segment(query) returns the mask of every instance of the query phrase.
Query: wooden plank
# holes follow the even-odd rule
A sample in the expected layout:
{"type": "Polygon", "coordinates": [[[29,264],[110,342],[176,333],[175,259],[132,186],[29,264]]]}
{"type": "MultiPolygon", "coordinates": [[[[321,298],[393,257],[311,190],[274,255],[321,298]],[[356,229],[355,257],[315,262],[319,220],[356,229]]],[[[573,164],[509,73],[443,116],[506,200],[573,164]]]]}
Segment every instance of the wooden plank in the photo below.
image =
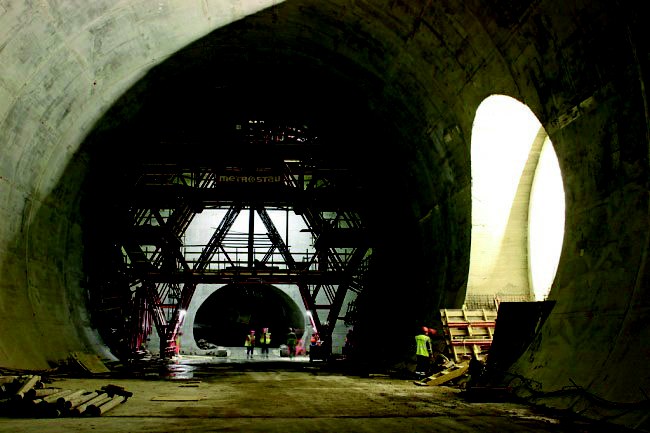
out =
{"type": "Polygon", "coordinates": [[[79,352],[73,352],[71,355],[75,361],[87,371],[91,373],[106,373],[110,372],[110,371],[99,358],[97,355],[79,352]]]}
{"type": "Polygon", "coordinates": [[[199,396],[156,396],[151,399],[151,401],[168,401],[172,402],[193,401],[199,401],[203,399],[203,397],[199,396]]]}
{"type": "Polygon", "coordinates": [[[465,363],[458,364],[426,378],[419,381],[414,381],[414,384],[421,386],[434,386],[441,385],[461,376],[466,373],[469,367],[469,362],[463,362],[465,363]]]}

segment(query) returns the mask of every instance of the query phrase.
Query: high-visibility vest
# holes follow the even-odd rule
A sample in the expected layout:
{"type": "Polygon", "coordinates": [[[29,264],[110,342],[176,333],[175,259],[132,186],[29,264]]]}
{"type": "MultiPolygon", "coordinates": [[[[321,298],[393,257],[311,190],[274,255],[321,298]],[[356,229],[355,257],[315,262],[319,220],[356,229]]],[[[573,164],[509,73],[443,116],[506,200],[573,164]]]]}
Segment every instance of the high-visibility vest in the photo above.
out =
{"type": "Polygon", "coordinates": [[[268,333],[262,333],[262,335],[260,337],[260,343],[263,344],[270,344],[271,340],[271,334],[270,332],[268,333]]]}
{"type": "Polygon", "coordinates": [[[245,347],[255,346],[255,336],[253,335],[247,335],[245,342],[245,347]]]}
{"type": "Polygon", "coordinates": [[[415,336],[416,344],[416,355],[425,356],[430,356],[432,352],[431,341],[429,336],[423,334],[415,336]]]}

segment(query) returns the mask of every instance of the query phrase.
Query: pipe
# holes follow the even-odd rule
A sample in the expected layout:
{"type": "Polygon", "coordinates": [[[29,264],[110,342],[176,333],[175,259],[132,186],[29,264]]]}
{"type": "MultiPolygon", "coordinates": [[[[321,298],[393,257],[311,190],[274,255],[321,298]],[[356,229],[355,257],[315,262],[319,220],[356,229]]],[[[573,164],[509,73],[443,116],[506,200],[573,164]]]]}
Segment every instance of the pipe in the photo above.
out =
{"type": "Polygon", "coordinates": [[[40,381],[41,377],[38,375],[31,375],[26,382],[25,381],[13,397],[17,400],[21,400],[25,398],[25,394],[30,390],[34,388],[40,381]]]}
{"type": "Polygon", "coordinates": [[[43,404],[41,403],[47,404],[54,403],[56,402],[58,398],[65,396],[72,393],[74,391],[69,389],[65,389],[50,395],[43,397],[39,403],[43,404]]]}
{"type": "Polygon", "coordinates": [[[71,400],[70,401],[70,405],[69,410],[71,411],[75,408],[79,406],[88,402],[99,395],[99,393],[95,391],[87,394],[85,394],[75,399],[71,400]]]}
{"type": "Polygon", "coordinates": [[[71,410],[71,414],[77,416],[84,414],[90,406],[94,406],[103,403],[111,398],[105,393],[100,393],[95,397],[88,401],[79,405],[71,410]]]}
{"type": "Polygon", "coordinates": [[[31,389],[25,394],[25,398],[29,400],[39,399],[53,394],[61,391],[61,388],[42,388],[40,389],[31,389]]]}
{"type": "Polygon", "coordinates": [[[127,400],[125,396],[118,396],[116,395],[110,400],[102,404],[95,409],[93,415],[100,416],[127,400]]]}
{"type": "Polygon", "coordinates": [[[70,400],[77,398],[88,392],[84,389],[78,389],[70,394],[58,398],[56,402],[57,408],[63,411],[70,409],[71,405],[70,400]]]}
{"type": "Polygon", "coordinates": [[[102,405],[113,400],[114,399],[118,397],[116,396],[111,397],[107,396],[103,399],[98,401],[94,404],[89,405],[86,409],[85,414],[91,416],[97,416],[101,415],[99,408],[102,405]]]}
{"type": "Polygon", "coordinates": [[[53,394],[47,396],[39,400],[34,400],[36,406],[35,411],[37,416],[48,417],[57,417],[61,415],[61,411],[57,408],[56,403],[59,398],[71,394],[73,390],[66,389],[53,394]]]}

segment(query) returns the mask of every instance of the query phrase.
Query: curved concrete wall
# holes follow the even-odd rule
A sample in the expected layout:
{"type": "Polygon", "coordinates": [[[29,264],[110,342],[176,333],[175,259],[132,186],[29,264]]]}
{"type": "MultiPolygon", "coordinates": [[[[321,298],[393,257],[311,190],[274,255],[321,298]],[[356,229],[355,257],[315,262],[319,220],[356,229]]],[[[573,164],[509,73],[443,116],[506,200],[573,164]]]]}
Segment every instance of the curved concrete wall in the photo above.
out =
{"type": "Polygon", "coordinates": [[[79,212],[80,185],[87,173],[87,161],[72,158],[93,125],[112,103],[151,67],[189,42],[220,26],[259,10],[273,2],[203,2],[167,1],[154,4],[144,1],[115,2],[102,0],[89,3],[75,1],[34,3],[16,1],[4,2],[0,7],[0,140],[0,214],[3,222],[0,234],[0,308],[1,314],[0,363],[5,367],[47,368],[49,363],[67,358],[69,351],[86,350],[98,341],[87,328],[81,261],[83,249],[79,212]]]}
{"type": "MultiPolygon", "coordinates": [[[[417,255],[415,262],[379,254],[378,266],[411,266],[413,273],[385,277],[386,291],[369,294],[367,323],[392,321],[389,333],[405,348],[410,340],[410,324],[432,319],[437,308],[462,304],[467,280],[471,219],[469,138],[476,108],[489,94],[507,94],[529,105],[553,141],[564,177],[566,197],[566,235],[551,298],[558,302],[535,343],[515,367],[520,374],[541,382],[546,392],[574,383],[611,401],[640,401],[650,388],[648,357],[648,206],[647,46],[636,13],[612,2],[542,0],[530,4],[499,1],[328,2],[297,1],[278,4],[233,26],[220,27],[274,3],[258,1],[93,1],[91,5],[73,0],[32,3],[11,1],[0,4],[0,213],[3,223],[0,230],[0,359],[3,367],[43,368],[74,350],[88,350],[96,341],[85,317],[81,233],[89,229],[78,207],[90,163],[86,153],[73,157],[96,120],[136,81],[183,46],[219,28],[159,71],[171,73],[165,84],[180,87],[208,65],[229,69],[228,84],[243,90],[249,83],[236,79],[253,65],[290,66],[303,77],[314,71],[334,82],[345,82],[358,92],[356,101],[393,133],[380,147],[401,162],[393,171],[399,185],[391,193],[405,200],[392,202],[392,221],[400,226],[400,233],[386,232],[385,246],[407,245],[417,255]],[[399,286],[401,297],[390,295],[399,286]]],[[[645,414],[635,410],[612,419],[632,427],[643,423],[645,414]]],[[[303,79],[296,93],[316,92],[326,81],[303,79]]],[[[135,114],[123,109],[112,121],[127,121],[135,114]]],[[[359,142],[359,150],[380,156],[376,148],[359,142]]],[[[141,88],[140,96],[165,89],[153,85],[141,88]]],[[[569,407],[573,398],[551,404],[569,407]]],[[[378,181],[378,189],[392,186],[378,181]]],[[[338,108],[330,101],[329,112],[338,108]]]]}

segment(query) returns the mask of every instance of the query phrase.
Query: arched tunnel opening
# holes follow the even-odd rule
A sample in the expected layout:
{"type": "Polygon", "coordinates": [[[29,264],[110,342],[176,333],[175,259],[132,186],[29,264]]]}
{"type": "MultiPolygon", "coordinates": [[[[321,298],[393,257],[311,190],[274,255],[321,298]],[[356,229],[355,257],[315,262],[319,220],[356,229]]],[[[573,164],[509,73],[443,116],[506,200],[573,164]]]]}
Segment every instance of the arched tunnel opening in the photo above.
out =
{"type": "MultiPolygon", "coordinates": [[[[192,283],[182,279],[162,288],[157,280],[153,289],[137,277],[123,278],[127,271],[145,260],[162,272],[165,260],[172,267],[191,269],[197,264],[163,252],[179,249],[165,239],[151,240],[153,229],[171,230],[181,244],[185,224],[204,208],[229,209],[233,214],[260,207],[287,208],[305,217],[315,240],[323,245],[310,261],[312,270],[348,272],[355,281],[309,281],[301,288],[306,310],[315,310],[324,292],[332,310],[321,312],[326,331],[330,336],[346,312],[339,314],[348,292],[373,292],[355,301],[355,326],[368,350],[386,350],[375,339],[394,338],[395,347],[371,357],[391,363],[410,352],[411,340],[406,338],[419,321],[435,321],[437,299],[449,292],[437,286],[423,296],[418,292],[424,278],[449,279],[435,270],[436,255],[450,253],[439,244],[430,244],[418,232],[418,222],[410,203],[416,194],[428,206],[443,192],[426,181],[426,191],[412,185],[419,181],[409,169],[425,162],[412,155],[422,134],[414,135],[403,116],[411,110],[397,95],[378,90],[382,84],[368,72],[347,61],[334,68],[323,68],[321,52],[311,50],[298,54],[256,44],[257,25],[267,26],[275,12],[270,9],[231,24],[187,46],[150,71],[112,106],[83,144],[82,152],[89,165],[82,206],[86,227],[100,227],[104,230],[84,230],[90,295],[98,328],[123,357],[147,339],[137,329],[174,333],[179,311],[188,309],[181,299],[192,283]],[[224,176],[244,174],[244,181],[263,172],[300,185],[277,192],[271,181],[258,191],[244,191],[248,185],[225,185],[224,176]],[[184,195],[182,187],[196,187],[205,180],[214,193],[208,198],[184,195]],[[389,315],[395,320],[380,338],[373,329],[389,315]],[[115,334],[113,308],[121,309],[125,328],[115,334]],[[157,315],[142,311],[155,303],[165,306],[157,315]],[[154,291],[172,301],[154,300],[147,293],[154,291]],[[120,306],[102,300],[122,298],[120,306]],[[409,303],[413,296],[423,297],[415,306],[409,303]],[[240,46],[252,47],[240,58],[240,46]],[[390,296],[394,287],[399,287],[400,297],[390,296]],[[348,231],[354,234],[351,241],[342,240],[348,231]],[[387,272],[386,269],[409,269],[405,272],[387,272]],[[145,176],[152,183],[141,188],[145,176]],[[271,130],[283,130],[279,139],[271,130]],[[136,303],[124,299],[142,296],[136,303]],[[178,309],[165,307],[178,301],[178,309]],[[295,131],[293,137],[285,129],[295,131]]],[[[453,235],[442,224],[437,230],[438,243],[453,235]]],[[[265,255],[253,253],[244,265],[250,267],[265,255]]],[[[288,262],[285,267],[299,271],[299,266],[288,262]]],[[[224,266],[240,266],[227,258],[224,266]]]]}
{"type": "Polygon", "coordinates": [[[202,284],[295,284],[297,294],[329,333],[353,321],[363,364],[384,370],[413,360],[413,331],[424,323],[440,327],[440,308],[460,308],[467,298],[472,242],[472,125],[479,105],[490,95],[507,95],[528,106],[553,144],[563,180],[565,224],[555,279],[544,283],[555,306],[506,370],[520,394],[543,403],[630,426],[647,428],[648,286],[648,63],[644,27],[637,13],[614,2],[561,2],[554,0],[516,4],[504,1],[327,2],[289,1],[159,2],[154,13],[149,3],[96,1],[91,9],[76,2],[5,2],[0,5],[0,20],[10,31],[0,34],[0,187],[2,226],[0,230],[0,367],[35,370],[56,367],[78,352],[125,360],[152,333],[160,333],[162,353],[171,348],[195,289],[202,284]],[[215,208],[231,216],[250,213],[251,229],[238,238],[228,231],[228,217],[218,221],[198,252],[189,255],[183,234],[190,217],[215,208]],[[306,217],[315,246],[297,261],[282,227],[267,214],[268,207],[306,217]],[[267,189],[247,189],[268,179],[267,189]],[[231,248],[242,248],[242,257],[235,259],[231,248]]]}
{"type": "Polygon", "coordinates": [[[194,339],[198,341],[202,339],[217,346],[236,347],[242,346],[247,334],[253,329],[259,336],[265,327],[272,335],[270,347],[277,347],[285,342],[285,336],[290,328],[295,329],[297,334],[302,335],[306,319],[299,307],[290,297],[276,287],[268,285],[227,285],[217,290],[201,304],[196,314],[193,327],[194,339]]]}
{"type": "Polygon", "coordinates": [[[491,95],[478,106],[472,130],[472,242],[465,306],[484,307],[503,301],[519,302],[542,301],[548,297],[556,272],[564,236],[565,200],[562,175],[552,143],[546,132],[530,109],[516,99],[501,95],[491,95]]]}

